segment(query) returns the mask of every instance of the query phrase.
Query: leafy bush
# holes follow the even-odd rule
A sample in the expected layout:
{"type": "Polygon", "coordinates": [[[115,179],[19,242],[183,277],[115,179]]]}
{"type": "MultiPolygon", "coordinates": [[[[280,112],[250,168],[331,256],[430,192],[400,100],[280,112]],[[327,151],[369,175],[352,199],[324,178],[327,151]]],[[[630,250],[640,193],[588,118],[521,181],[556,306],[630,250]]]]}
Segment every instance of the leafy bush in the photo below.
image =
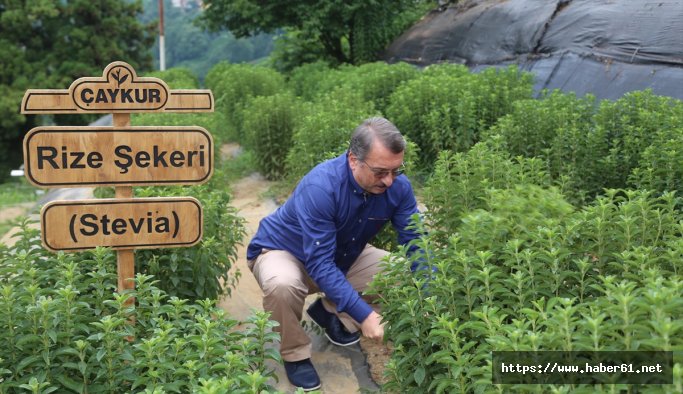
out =
{"type": "Polygon", "coordinates": [[[237,258],[237,246],[242,240],[245,234],[244,219],[237,215],[236,209],[230,205],[231,195],[222,188],[212,187],[210,182],[209,186],[176,187],[158,187],[136,188],[136,197],[179,196],[193,196],[200,201],[203,211],[203,239],[196,245],[188,248],[136,249],[136,271],[151,275],[159,280],[158,286],[171,295],[191,299],[217,298],[224,293],[230,294],[230,288],[235,286],[240,272],[228,273],[237,258]]]}
{"type": "Polygon", "coordinates": [[[269,346],[276,338],[267,315],[260,313],[249,319],[247,326],[238,330],[238,322],[229,318],[210,299],[194,303],[169,295],[157,287],[152,276],[137,274],[136,290],[122,294],[116,293],[116,265],[114,252],[101,248],[89,252],[70,254],[51,254],[40,247],[36,230],[28,230],[28,223],[24,223],[24,230],[14,248],[0,250],[0,339],[3,345],[0,351],[0,392],[21,392],[48,393],[53,391],[78,393],[171,392],[256,392],[273,389],[266,383],[273,373],[264,366],[267,359],[279,360],[277,352],[269,346]]]}
{"type": "Polygon", "coordinates": [[[161,79],[168,85],[170,89],[199,89],[199,81],[197,76],[190,70],[186,68],[177,67],[162,71],[158,71],[147,73],[144,77],[153,77],[161,79]]]}
{"type": "Polygon", "coordinates": [[[591,131],[593,127],[593,117],[596,110],[593,96],[578,98],[573,94],[566,94],[559,91],[545,92],[539,99],[520,100],[514,103],[512,111],[501,119],[487,131],[482,133],[483,141],[499,134],[505,146],[512,156],[534,157],[543,161],[551,179],[561,180],[565,185],[563,189],[573,202],[581,202],[584,198],[584,190],[602,190],[602,185],[599,179],[601,175],[596,165],[596,158],[591,151],[596,137],[591,131]]]}
{"type": "Polygon", "coordinates": [[[214,133],[221,136],[224,140],[244,143],[244,135],[242,131],[242,111],[246,103],[251,97],[272,95],[286,90],[284,77],[276,71],[270,68],[243,64],[237,64],[219,63],[210,70],[206,77],[205,82],[206,87],[212,90],[216,103],[217,126],[214,133]]]}
{"type": "Polygon", "coordinates": [[[302,111],[302,104],[290,93],[286,92],[269,96],[255,97],[246,104],[243,114],[243,126],[245,138],[245,148],[253,151],[257,168],[267,179],[276,180],[285,176],[285,161],[288,151],[292,145],[292,135],[302,111]]]}
{"type": "Polygon", "coordinates": [[[295,69],[292,73],[293,77],[298,79],[298,85],[307,94],[304,98],[310,101],[314,101],[319,98],[328,95],[334,90],[345,86],[345,84],[358,67],[349,64],[345,64],[335,67],[331,67],[323,68],[319,62],[312,65],[303,65],[301,70],[295,69]],[[311,79],[303,81],[301,74],[312,70],[311,79]]]}
{"type": "Polygon", "coordinates": [[[295,68],[288,74],[287,83],[291,90],[299,97],[307,101],[312,101],[319,95],[323,94],[320,88],[321,81],[325,78],[328,73],[334,72],[327,62],[321,61],[307,63],[295,68]]]}
{"type": "Polygon", "coordinates": [[[683,102],[669,98],[656,96],[649,91],[630,92],[615,102],[605,100],[595,109],[593,97],[577,98],[573,95],[554,92],[543,97],[539,100],[524,100],[516,103],[512,112],[500,120],[483,138],[500,133],[511,154],[542,158],[546,163],[552,179],[563,179],[567,190],[576,190],[571,199],[578,201],[598,195],[606,188],[622,188],[632,184],[642,185],[662,192],[675,185],[666,179],[667,175],[662,172],[663,168],[676,168],[675,140],[680,139],[679,129],[683,128],[683,102]],[[664,157],[657,157],[657,149],[665,149],[673,162],[669,163],[664,157]],[[642,157],[649,148],[648,157],[642,157]],[[651,167],[656,162],[657,168],[651,167]]]}
{"type": "Polygon", "coordinates": [[[667,191],[676,191],[678,195],[683,195],[683,128],[671,130],[660,130],[655,134],[652,144],[643,151],[637,168],[635,168],[629,178],[629,184],[639,189],[646,189],[660,192],[667,191]]]}
{"type": "Polygon", "coordinates": [[[514,67],[502,70],[488,69],[479,74],[464,73],[459,66],[447,65],[442,70],[437,66],[431,68],[421,76],[401,84],[390,97],[386,113],[407,136],[417,143],[423,153],[422,167],[430,169],[438,153],[443,150],[464,151],[479,141],[479,134],[492,125],[500,117],[511,111],[514,101],[531,97],[532,87],[530,75],[521,73],[514,67]]]}
{"type": "Polygon", "coordinates": [[[484,207],[488,188],[505,189],[521,184],[531,184],[545,186],[552,184],[540,159],[518,157],[513,159],[501,145],[500,139],[491,139],[487,141],[479,143],[466,153],[446,151],[441,152],[435,166],[432,176],[427,182],[424,189],[424,201],[427,208],[426,217],[435,238],[448,237],[460,224],[464,213],[484,207]]]}
{"type": "Polygon", "coordinates": [[[406,63],[389,64],[382,62],[376,62],[357,66],[344,65],[337,68],[331,69],[320,63],[305,65],[293,71],[290,82],[298,93],[307,100],[313,101],[330,93],[339,88],[343,87],[354,92],[358,92],[364,101],[372,102],[379,112],[384,113],[390,96],[396,88],[406,81],[418,77],[420,73],[417,68],[406,63]]]}
{"type": "MultiPolygon", "coordinates": [[[[631,92],[614,102],[606,101],[601,102],[599,109],[595,116],[596,133],[601,139],[591,146],[593,158],[597,158],[599,167],[599,176],[603,180],[602,187],[611,188],[618,188],[625,187],[629,174],[638,166],[643,152],[650,146],[658,132],[670,133],[683,127],[683,102],[672,98],[654,95],[650,90],[631,92]]],[[[675,139],[681,136],[675,135],[675,139]]]]}
{"type": "Polygon", "coordinates": [[[317,164],[335,153],[339,154],[348,148],[348,142],[353,131],[364,119],[377,115],[371,103],[363,101],[359,93],[343,88],[339,88],[310,105],[294,131],[291,148],[286,156],[286,165],[288,177],[297,181],[317,164]]]}
{"type": "MultiPolygon", "coordinates": [[[[526,184],[511,189],[489,189],[483,207],[463,213],[462,222],[445,241],[428,236],[416,242],[426,253],[426,265],[437,270],[431,275],[405,275],[411,259],[401,252],[388,262],[382,276],[375,277],[372,287],[382,297],[383,317],[387,320],[386,336],[394,342],[394,352],[387,368],[387,390],[401,392],[599,392],[628,389],[626,385],[521,386],[491,385],[491,351],[565,350],[683,350],[683,248],[680,221],[683,217],[675,208],[677,201],[671,193],[656,198],[643,191],[608,190],[607,194],[581,210],[575,210],[554,190],[526,184]]],[[[670,392],[670,388],[683,386],[683,363],[675,357],[674,386],[649,386],[648,392],[670,392]]]]}
{"type": "Polygon", "coordinates": [[[569,129],[577,129],[586,135],[591,127],[595,108],[594,98],[590,96],[578,99],[574,93],[563,93],[558,90],[550,92],[543,92],[540,98],[534,99],[521,100],[514,103],[512,111],[501,119],[492,127],[481,135],[483,140],[497,134],[501,136],[507,148],[512,155],[522,155],[526,157],[538,157],[548,160],[551,174],[557,174],[563,172],[561,166],[565,162],[573,162],[567,159],[569,155],[567,151],[574,147],[578,142],[568,146],[560,142],[573,142],[559,136],[569,129]],[[553,155],[557,159],[550,159],[548,155],[553,155]]]}
{"type": "Polygon", "coordinates": [[[384,113],[389,102],[390,95],[403,83],[419,76],[419,72],[417,68],[406,63],[400,63],[388,64],[381,62],[363,64],[356,68],[347,83],[354,89],[358,89],[365,100],[373,102],[377,110],[384,113]]]}
{"type": "MultiPolygon", "coordinates": [[[[159,281],[159,287],[171,295],[192,299],[215,298],[224,293],[229,291],[241,274],[237,271],[232,277],[227,274],[236,258],[237,244],[241,242],[245,233],[243,221],[229,204],[231,198],[225,187],[224,172],[221,171],[222,162],[219,148],[222,143],[214,138],[214,174],[206,186],[180,187],[157,187],[135,188],[135,197],[178,196],[196,196],[202,205],[204,218],[203,239],[199,244],[189,248],[142,249],[136,250],[136,271],[155,276],[159,281]]],[[[132,125],[159,126],[180,126],[195,125],[203,127],[210,132],[215,129],[216,116],[212,113],[176,114],[151,114],[133,115],[131,121],[132,125]]],[[[95,194],[98,198],[113,197],[113,188],[97,188],[95,194]]]]}
{"type": "Polygon", "coordinates": [[[466,77],[432,77],[423,75],[418,78],[413,79],[398,87],[390,97],[386,113],[387,117],[409,138],[419,146],[423,154],[422,167],[433,161],[437,153],[430,135],[426,120],[432,110],[436,107],[456,102],[457,98],[453,91],[458,83],[458,79],[466,77]]]}

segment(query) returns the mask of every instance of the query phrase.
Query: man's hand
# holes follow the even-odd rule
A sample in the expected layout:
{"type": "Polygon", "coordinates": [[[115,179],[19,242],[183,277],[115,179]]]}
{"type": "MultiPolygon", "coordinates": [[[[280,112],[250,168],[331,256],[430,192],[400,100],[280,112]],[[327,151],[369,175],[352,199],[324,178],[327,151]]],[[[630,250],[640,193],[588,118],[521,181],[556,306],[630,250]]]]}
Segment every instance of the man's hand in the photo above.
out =
{"type": "Polygon", "coordinates": [[[368,338],[375,340],[379,340],[383,339],[384,333],[384,323],[381,322],[381,317],[376,311],[372,311],[370,315],[361,323],[361,330],[363,335],[368,338]]]}

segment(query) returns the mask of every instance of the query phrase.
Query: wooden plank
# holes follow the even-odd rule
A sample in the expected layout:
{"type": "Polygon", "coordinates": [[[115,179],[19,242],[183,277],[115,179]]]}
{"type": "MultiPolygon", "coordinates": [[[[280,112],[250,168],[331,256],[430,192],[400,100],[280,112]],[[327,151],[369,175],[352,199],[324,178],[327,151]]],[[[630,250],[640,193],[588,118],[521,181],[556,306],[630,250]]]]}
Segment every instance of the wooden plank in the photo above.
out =
{"type": "MultiPolygon", "coordinates": [[[[117,290],[121,293],[127,290],[135,290],[135,256],[134,249],[120,249],[116,251],[117,257],[117,290]]],[[[112,115],[112,123],[115,128],[126,128],[130,126],[130,114],[126,113],[117,113],[112,115]]],[[[118,199],[132,199],[134,196],[133,186],[117,186],[115,189],[115,197],[118,199]]],[[[131,297],[127,302],[126,305],[135,307],[135,299],[131,297]]],[[[130,323],[135,324],[135,318],[133,314],[130,323]]]]}
{"type": "MultiPolygon", "coordinates": [[[[29,89],[25,94],[22,103],[21,114],[56,114],[79,113],[111,113],[112,111],[104,109],[93,108],[85,109],[78,108],[71,97],[68,90],[59,90],[29,89]]],[[[155,110],[147,108],[143,109],[132,109],[127,111],[131,113],[158,112],[174,113],[203,112],[214,112],[214,99],[211,90],[171,90],[167,105],[162,109],[155,110]]]]}
{"type": "Polygon", "coordinates": [[[170,90],[164,81],[158,78],[138,77],[135,71],[129,64],[120,61],[111,63],[105,68],[102,77],[87,77],[76,79],[67,90],[30,89],[26,91],[21,104],[21,113],[26,114],[89,113],[133,113],[156,112],[212,112],[214,108],[214,99],[210,90],[170,90]]]}
{"type": "Polygon", "coordinates": [[[41,231],[43,246],[52,251],[76,251],[90,249],[100,246],[111,247],[116,249],[186,247],[192,246],[200,241],[202,236],[203,213],[199,201],[191,197],[169,197],[164,198],[97,199],[70,201],[54,201],[47,204],[41,209],[41,231]]]}
{"type": "Polygon", "coordinates": [[[68,90],[30,89],[26,91],[22,100],[21,109],[21,114],[54,114],[77,113],[78,110],[70,95],[68,90]]]}
{"type": "Polygon", "coordinates": [[[208,181],[213,172],[213,141],[209,132],[200,127],[81,127],[54,126],[33,128],[24,138],[24,163],[25,175],[29,182],[39,187],[98,186],[200,184],[208,181]]]}
{"type": "Polygon", "coordinates": [[[211,90],[171,90],[168,103],[164,109],[164,112],[213,112],[214,108],[214,99],[211,90]]]}

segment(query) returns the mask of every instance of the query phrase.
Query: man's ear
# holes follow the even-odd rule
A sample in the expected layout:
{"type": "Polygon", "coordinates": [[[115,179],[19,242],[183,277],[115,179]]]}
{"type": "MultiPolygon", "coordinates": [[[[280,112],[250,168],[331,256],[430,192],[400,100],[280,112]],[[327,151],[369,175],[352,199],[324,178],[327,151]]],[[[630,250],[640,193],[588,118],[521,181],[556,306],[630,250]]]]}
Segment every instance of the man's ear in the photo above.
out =
{"type": "Polygon", "coordinates": [[[356,155],[349,151],[348,156],[349,165],[351,169],[355,171],[359,164],[359,161],[356,155]]]}

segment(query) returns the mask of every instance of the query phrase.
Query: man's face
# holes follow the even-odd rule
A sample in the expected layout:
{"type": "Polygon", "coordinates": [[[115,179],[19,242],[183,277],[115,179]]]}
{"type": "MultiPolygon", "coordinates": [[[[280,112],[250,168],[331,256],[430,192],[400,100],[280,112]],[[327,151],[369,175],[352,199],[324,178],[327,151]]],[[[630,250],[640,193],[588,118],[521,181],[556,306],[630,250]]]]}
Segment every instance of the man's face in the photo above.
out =
{"type": "Polygon", "coordinates": [[[368,154],[364,160],[361,160],[352,153],[349,153],[349,162],[354,178],[359,185],[366,191],[373,194],[380,194],[386,191],[392,184],[395,178],[399,173],[403,166],[404,153],[402,152],[397,154],[393,153],[379,142],[375,139],[368,154]]]}

